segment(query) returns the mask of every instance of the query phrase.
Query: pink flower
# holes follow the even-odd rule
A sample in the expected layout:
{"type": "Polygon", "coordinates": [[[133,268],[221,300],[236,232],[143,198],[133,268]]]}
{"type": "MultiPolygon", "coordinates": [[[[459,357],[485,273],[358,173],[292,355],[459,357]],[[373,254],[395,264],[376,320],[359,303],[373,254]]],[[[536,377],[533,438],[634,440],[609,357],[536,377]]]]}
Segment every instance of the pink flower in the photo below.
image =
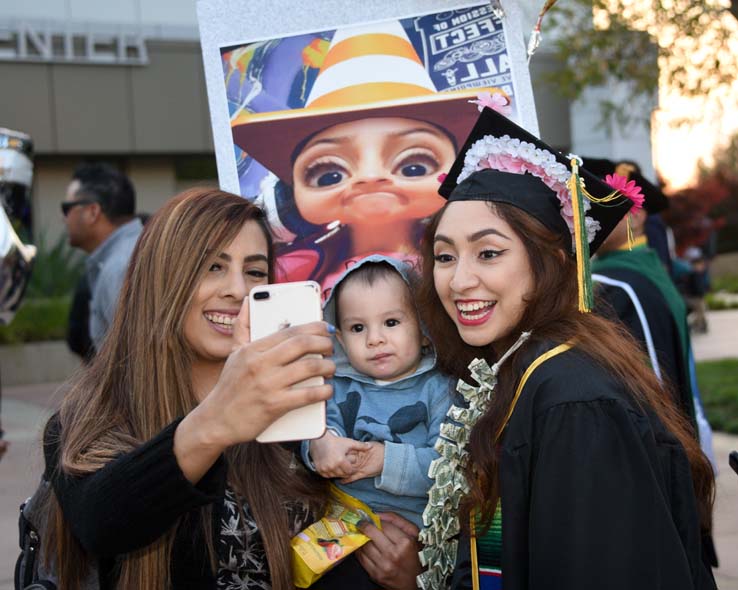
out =
{"type": "Polygon", "coordinates": [[[534,164],[530,162],[526,162],[526,171],[535,176],[545,181],[546,183],[547,177],[545,170],[541,166],[534,164]]]}
{"type": "Polygon", "coordinates": [[[498,169],[499,169],[505,172],[520,174],[524,173],[524,168],[525,162],[508,154],[500,154],[498,157],[498,169]]]}
{"type": "Polygon", "coordinates": [[[495,153],[491,153],[484,159],[480,163],[484,168],[488,168],[496,170],[500,169],[499,155],[495,153]]]}
{"type": "Polygon", "coordinates": [[[480,113],[486,107],[496,111],[506,116],[511,114],[512,110],[510,104],[510,99],[499,93],[491,93],[488,91],[477,94],[477,100],[472,100],[468,102],[478,105],[477,106],[480,113]]]}
{"type": "Polygon", "coordinates": [[[635,181],[629,181],[626,177],[616,174],[605,176],[605,181],[610,187],[619,192],[624,196],[634,202],[629,212],[633,213],[641,209],[645,198],[641,191],[641,188],[637,185],[635,181]]]}
{"type": "Polygon", "coordinates": [[[561,195],[559,195],[559,200],[562,206],[561,209],[562,216],[573,219],[574,215],[572,202],[570,198],[562,199],[561,195]]]}

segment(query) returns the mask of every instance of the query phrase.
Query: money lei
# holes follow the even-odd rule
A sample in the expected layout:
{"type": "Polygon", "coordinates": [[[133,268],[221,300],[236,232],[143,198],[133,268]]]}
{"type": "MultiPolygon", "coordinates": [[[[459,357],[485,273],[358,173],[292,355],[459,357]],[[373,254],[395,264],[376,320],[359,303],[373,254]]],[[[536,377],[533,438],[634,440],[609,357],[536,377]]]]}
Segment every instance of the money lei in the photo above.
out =
{"type": "Polygon", "coordinates": [[[440,456],[429,465],[429,477],[435,481],[430,488],[428,503],[423,513],[423,527],[419,538],[424,547],[419,554],[421,563],[427,569],[416,578],[421,590],[441,590],[448,587],[448,579],[455,566],[458,549],[458,536],[460,529],[458,511],[461,500],[471,491],[463,473],[469,458],[467,446],[472,428],[489,407],[497,380],[499,369],[503,362],[529,338],[531,332],[523,332],[517,341],[491,368],[484,359],[474,359],[469,366],[470,374],[479,385],[474,387],[459,379],[456,389],[467,403],[468,407],[452,405],[447,413],[447,420],[441,425],[439,437],[434,447],[440,456]]]}

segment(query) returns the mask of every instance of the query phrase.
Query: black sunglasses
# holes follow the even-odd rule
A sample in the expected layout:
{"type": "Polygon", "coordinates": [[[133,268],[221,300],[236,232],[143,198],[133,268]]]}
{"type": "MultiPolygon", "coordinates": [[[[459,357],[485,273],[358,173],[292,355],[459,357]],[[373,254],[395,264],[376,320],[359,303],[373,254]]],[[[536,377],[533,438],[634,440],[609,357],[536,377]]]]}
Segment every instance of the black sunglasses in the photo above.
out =
{"type": "Polygon", "coordinates": [[[69,201],[65,201],[60,204],[62,213],[65,218],[71,209],[79,205],[86,205],[91,204],[95,202],[94,200],[86,199],[79,199],[81,200],[69,201]]]}

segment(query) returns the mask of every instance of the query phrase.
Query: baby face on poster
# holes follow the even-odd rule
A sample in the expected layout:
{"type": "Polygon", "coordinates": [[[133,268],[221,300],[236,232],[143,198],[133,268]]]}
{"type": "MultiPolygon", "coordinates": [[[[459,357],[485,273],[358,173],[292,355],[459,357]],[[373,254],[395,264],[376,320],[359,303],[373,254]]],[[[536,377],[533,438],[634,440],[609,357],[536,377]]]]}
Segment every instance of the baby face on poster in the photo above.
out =
{"type": "Polygon", "coordinates": [[[332,126],[310,138],[295,158],[293,170],[293,189],[296,206],[305,220],[318,225],[327,224],[335,220],[351,225],[356,243],[378,240],[387,248],[398,238],[398,227],[432,215],[443,203],[438,193],[438,175],[452,164],[455,153],[454,141],[446,130],[424,121],[397,117],[381,117],[360,119],[332,126]],[[361,234],[370,233],[362,239],[361,234]]]}

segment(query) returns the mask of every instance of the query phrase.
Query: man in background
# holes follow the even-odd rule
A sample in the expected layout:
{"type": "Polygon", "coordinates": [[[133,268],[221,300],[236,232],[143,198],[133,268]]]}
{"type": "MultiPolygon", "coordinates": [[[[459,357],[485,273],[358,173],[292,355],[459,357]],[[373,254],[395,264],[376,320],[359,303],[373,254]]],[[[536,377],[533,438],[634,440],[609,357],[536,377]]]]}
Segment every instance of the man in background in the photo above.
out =
{"type": "MultiPolygon", "coordinates": [[[[86,261],[86,277],[90,295],[89,306],[89,334],[93,347],[98,350],[111,323],[130,257],[142,229],[141,221],[135,217],[135,192],[131,182],[125,175],[108,164],[102,163],[84,163],[75,170],[61,206],[71,246],[81,249],[89,255],[86,261]]],[[[71,318],[70,325],[74,326],[75,318],[71,318]]]]}

